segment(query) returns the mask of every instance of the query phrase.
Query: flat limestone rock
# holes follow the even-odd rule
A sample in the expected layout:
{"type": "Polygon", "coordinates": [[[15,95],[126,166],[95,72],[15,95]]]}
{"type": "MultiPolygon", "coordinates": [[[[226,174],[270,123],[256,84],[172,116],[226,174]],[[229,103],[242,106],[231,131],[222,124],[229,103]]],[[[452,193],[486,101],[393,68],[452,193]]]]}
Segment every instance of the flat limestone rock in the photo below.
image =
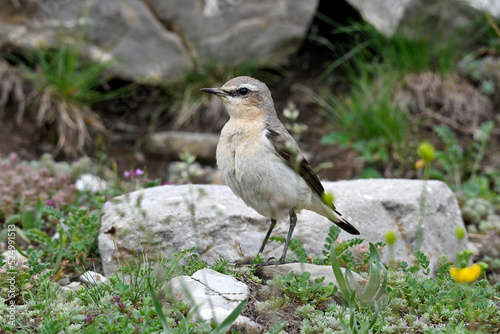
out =
{"type": "MultiPolygon", "coordinates": [[[[261,216],[235,196],[227,186],[203,185],[166,185],[141,190],[112,199],[105,204],[99,238],[99,249],[106,276],[119,268],[118,257],[122,265],[128,260],[141,259],[144,251],[153,261],[161,252],[166,255],[195,246],[200,255],[210,263],[221,257],[233,261],[245,256],[254,256],[258,250],[270,223],[269,219],[261,216]]],[[[383,241],[386,231],[396,231],[397,239],[393,249],[396,260],[403,260],[411,264],[413,260],[413,252],[417,250],[417,236],[422,188],[426,185],[426,199],[424,208],[422,237],[420,249],[428,256],[431,263],[432,273],[436,269],[438,256],[443,254],[454,261],[459,245],[454,235],[455,227],[464,225],[458,203],[452,191],[443,182],[395,179],[364,179],[355,181],[323,182],[326,191],[334,194],[336,207],[360,232],[365,244],[383,241]]],[[[309,255],[320,255],[324,249],[325,240],[332,224],[329,220],[313,212],[303,210],[298,216],[298,221],[293,237],[300,240],[309,255]]],[[[264,256],[280,257],[283,245],[271,241],[266,247],[264,256]]],[[[285,237],[289,226],[289,221],[279,221],[272,234],[285,237]]],[[[389,262],[389,253],[386,246],[382,251],[382,261],[389,262]]],[[[339,238],[346,239],[357,237],[342,231],[339,238]]],[[[467,239],[462,244],[467,248],[467,239]]]]}

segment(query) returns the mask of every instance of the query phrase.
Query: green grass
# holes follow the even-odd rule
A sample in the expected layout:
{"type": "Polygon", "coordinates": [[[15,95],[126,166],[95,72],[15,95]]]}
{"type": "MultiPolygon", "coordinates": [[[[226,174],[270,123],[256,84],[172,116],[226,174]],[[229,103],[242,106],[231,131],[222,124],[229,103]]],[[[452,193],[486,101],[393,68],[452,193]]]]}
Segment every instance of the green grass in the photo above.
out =
{"type": "MultiPolygon", "coordinates": [[[[27,65],[21,65],[21,73],[31,86],[32,91],[27,99],[28,109],[34,113],[38,125],[48,125],[50,131],[56,139],[55,154],[61,151],[66,155],[73,158],[79,155],[86,146],[92,142],[89,129],[104,134],[106,130],[100,118],[90,107],[96,103],[130,94],[132,86],[128,86],[118,89],[111,89],[106,85],[112,78],[108,69],[112,65],[108,62],[92,61],[85,59],[82,51],[83,45],[81,41],[71,44],[63,44],[57,49],[34,49],[27,65]]],[[[18,113],[18,120],[22,119],[22,113],[18,113]]]]}
{"type": "Polygon", "coordinates": [[[360,75],[352,69],[348,76],[352,85],[351,92],[347,96],[333,93],[327,88],[323,88],[317,93],[307,88],[303,88],[320,107],[320,111],[331,123],[336,130],[322,137],[322,144],[327,145],[334,144],[355,149],[359,152],[364,161],[380,168],[383,164],[387,165],[394,160],[404,163],[406,168],[411,167],[409,162],[405,163],[401,157],[405,155],[405,148],[408,131],[408,119],[406,111],[393,106],[393,90],[400,77],[396,74],[389,74],[382,66],[374,65],[371,70],[365,70],[360,75]]]}
{"type": "MultiPolygon", "coordinates": [[[[3,330],[21,333],[95,333],[156,333],[161,331],[175,333],[222,333],[244,307],[244,303],[222,325],[201,322],[192,317],[188,305],[168,302],[164,284],[177,275],[189,275],[208,266],[192,248],[150,261],[145,253],[137,263],[121,267],[119,272],[109,277],[109,282],[71,292],[63,292],[56,281],[68,275],[94,269],[84,260],[97,256],[96,246],[100,216],[104,199],[121,193],[125,187],[111,189],[91,199],[87,193],[79,193],[74,203],[57,209],[44,206],[39,215],[37,226],[22,226],[20,221],[16,221],[18,233],[25,227],[26,244],[18,246],[29,258],[25,265],[21,264],[15,267],[17,296],[13,299],[20,309],[16,309],[16,324],[14,328],[7,322],[9,290],[7,263],[0,263],[0,325],[3,330]],[[51,238],[57,230],[59,238],[51,238]],[[80,207],[85,204],[90,210],[80,207]]],[[[217,260],[210,268],[223,273],[252,280],[261,292],[257,294],[253,312],[270,317],[266,324],[273,331],[290,325],[279,316],[292,313],[296,321],[293,328],[301,327],[304,333],[330,332],[339,331],[346,333],[407,333],[416,332],[491,333],[500,320],[500,284],[492,285],[483,276],[471,284],[459,284],[449,275],[449,268],[454,263],[442,257],[436,278],[429,276],[429,262],[422,252],[415,253],[416,264],[411,265],[401,262],[387,269],[380,262],[378,250],[383,244],[371,245],[369,251],[362,247],[363,239],[337,242],[338,228],[332,227],[325,241],[325,253],[312,259],[316,264],[331,265],[341,286],[324,285],[321,278],[310,284],[308,274],[282,276],[267,282],[255,277],[252,269],[236,270],[224,259],[217,260]],[[362,294],[356,294],[350,285],[352,272],[357,272],[369,281],[362,294]],[[349,268],[344,276],[340,271],[340,264],[349,268]],[[334,293],[340,304],[329,302],[334,293]]],[[[300,261],[308,262],[311,258],[297,240],[293,239],[290,248],[300,261]]],[[[147,182],[139,183],[125,180],[135,187],[145,186],[147,182]]]]}
{"type": "Polygon", "coordinates": [[[25,76],[36,83],[40,90],[52,89],[57,92],[60,98],[64,99],[69,102],[91,105],[101,101],[113,98],[119,95],[117,91],[107,93],[100,90],[102,86],[112,78],[107,72],[110,66],[110,62],[95,62],[82,59],[81,45],[63,44],[60,48],[44,50],[40,49],[34,49],[31,61],[32,68],[25,68],[25,76]]]}

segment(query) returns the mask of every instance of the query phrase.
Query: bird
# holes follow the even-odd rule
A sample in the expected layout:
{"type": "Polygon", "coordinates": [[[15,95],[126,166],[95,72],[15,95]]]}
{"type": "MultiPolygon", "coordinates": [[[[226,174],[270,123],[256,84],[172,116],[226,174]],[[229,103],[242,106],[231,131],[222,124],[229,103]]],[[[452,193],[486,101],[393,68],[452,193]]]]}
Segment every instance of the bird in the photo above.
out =
{"type": "Polygon", "coordinates": [[[216,151],[217,166],[223,180],[236,195],[261,215],[271,219],[271,223],[260,248],[257,254],[262,253],[271,234],[278,220],[289,217],[290,224],[282,255],[278,261],[267,260],[267,264],[286,264],[286,255],[293,232],[297,222],[297,213],[303,209],[312,211],[325,217],[350,234],[359,235],[359,231],[345,219],[337,210],[332,199],[328,200],[323,186],[293,138],[279,119],[277,115],[271,93],[266,84],[252,77],[246,76],[239,76],[227,81],[221,88],[201,88],[202,92],[212,94],[221,99],[229,115],[229,119],[222,129],[216,151]]]}

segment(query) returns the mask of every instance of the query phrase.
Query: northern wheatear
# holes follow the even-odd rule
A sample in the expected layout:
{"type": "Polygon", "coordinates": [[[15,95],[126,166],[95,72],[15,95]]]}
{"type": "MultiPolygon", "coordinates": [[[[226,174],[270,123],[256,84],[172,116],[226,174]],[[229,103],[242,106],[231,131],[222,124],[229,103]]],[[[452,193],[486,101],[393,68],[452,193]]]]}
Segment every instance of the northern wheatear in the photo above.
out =
{"type": "Polygon", "coordinates": [[[360,232],[343,218],[333,204],[324,201],[324,189],[317,176],[302,154],[297,144],[277,117],[270,91],[264,83],[251,77],[243,76],[231,79],[220,88],[203,88],[202,91],[218,96],[223,102],[231,118],[222,129],[216,153],[217,164],[223,179],[235,194],[260,214],[271,219],[271,224],[258,253],[262,253],[277,220],[290,215],[290,225],[282,255],[277,263],[284,263],[290,240],[297,221],[296,213],[303,209],[311,210],[327,218],[352,235],[360,232]]]}

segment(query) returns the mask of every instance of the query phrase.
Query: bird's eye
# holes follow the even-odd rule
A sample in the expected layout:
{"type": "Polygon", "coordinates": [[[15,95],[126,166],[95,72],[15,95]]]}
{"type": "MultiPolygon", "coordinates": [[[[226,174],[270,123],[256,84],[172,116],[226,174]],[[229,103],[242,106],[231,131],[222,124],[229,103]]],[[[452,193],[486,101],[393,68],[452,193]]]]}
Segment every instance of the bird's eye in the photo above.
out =
{"type": "Polygon", "coordinates": [[[239,88],[239,94],[242,96],[244,96],[248,94],[249,93],[249,89],[245,88],[241,88],[240,90],[239,88]]]}

